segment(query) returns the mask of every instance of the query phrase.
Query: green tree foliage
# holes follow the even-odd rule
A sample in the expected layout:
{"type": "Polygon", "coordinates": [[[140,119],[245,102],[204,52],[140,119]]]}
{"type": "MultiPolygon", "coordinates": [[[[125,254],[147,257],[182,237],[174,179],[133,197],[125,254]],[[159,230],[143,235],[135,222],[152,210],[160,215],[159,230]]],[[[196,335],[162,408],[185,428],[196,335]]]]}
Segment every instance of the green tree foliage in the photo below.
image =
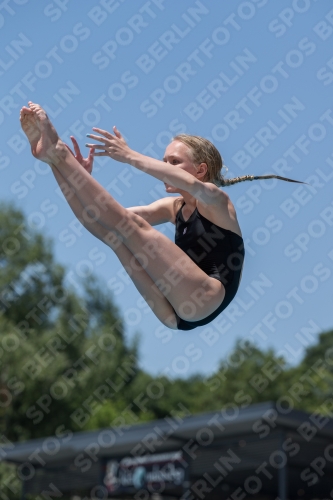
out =
{"type": "Polygon", "coordinates": [[[150,397],[145,404],[147,416],[157,419],[163,418],[172,413],[181,415],[184,411],[191,415],[207,411],[220,411],[228,417],[237,414],[239,410],[256,403],[271,401],[290,409],[300,409],[311,412],[320,410],[324,414],[333,415],[333,400],[332,396],[333,382],[333,331],[321,334],[318,343],[307,350],[302,361],[296,366],[290,366],[283,357],[276,354],[273,349],[262,350],[252,343],[242,340],[237,341],[232,351],[221,360],[218,370],[208,377],[199,375],[184,379],[155,378],[141,373],[129,390],[133,395],[142,394],[150,387],[155,390],[156,397],[150,397]]]}
{"type": "Polygon", "coordinates": [[[0,279],[0,288],[1,292],[0,309],[2,317],[15,324],[20,329],[24,331],[33,328],[37,331],[46,329],[52,323],[50,319],[59,307],[59,302],[57,298],[62,292],[63,287],[64,269],[55,263],[53,257],[51,249],[51,242],[41,235],[29,229],[22,213],[13,207],[0,204],[0,266],[1,270],[0,279]]]}
{"type": "Polygon", "coordinates": [[[22,487],[21,482],[17,476],[16,469],[15,465],[4,462],[0,462],[0,496],[5,500],[20,500],[21,496],[22,487]]]}
{"type": "Polygon", "coordinates": [[[1,261],[1,273],[0,360],[1,364],[0,381],[0,431],[7,439],[14,441],[39,437],[69,430],[80,430],[87,427],[92,416],[105,401],[117,399],[119,391],[130,385],[138,372],[136,346],[126,346],[124,339],[123,323],[111,299],[93,279],[83,282],[83,292],[80,297],[64,284],[65,270],[54,261],[51,244],[41,235],[28,228],[22,214],[14,208],[2,206],[0,211],[1,261]]]}
{"type": "Polygon", "coordinates": [[[294,383],[294,393],[296,393],[297,405],[300,408],[312,412],[317,412],[332,418],[333,408],[333,330],[323,332],[319,335],[317,343],[307,349],[302,361],[295,370],[294,383]]]}
{"type": "Polygon", "coordinates": [[[285,361],[282,357],[276,356],[273,350],[263,351],[250,342],[238,341],[233,350],[225,359],[221,361],[218,371],[210,377],[205,380],[205,399],[204,403],[205,407],[214,409],[232,405],[242,407],[246,407],[252,404],[267,401],[276,401],[285,390],[288,383],[288,369],[285,361]]]}

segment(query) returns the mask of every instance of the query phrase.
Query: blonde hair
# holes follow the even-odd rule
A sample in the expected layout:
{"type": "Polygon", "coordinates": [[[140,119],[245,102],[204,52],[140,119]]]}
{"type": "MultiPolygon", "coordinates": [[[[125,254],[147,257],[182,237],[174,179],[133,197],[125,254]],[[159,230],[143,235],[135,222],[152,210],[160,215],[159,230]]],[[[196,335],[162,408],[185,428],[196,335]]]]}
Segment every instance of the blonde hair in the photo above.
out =
{"type": "Polygon", "coordinates": [[[268,175],[260,176],[246,175],[229,179],[225,179],[221,172],[224,165],[221,155],[215,146],[208,140],[199,136],[184,134],[179,134],[172,139],[172,141],[178,141],[183,143],[189,148],[192,159],[195,165],[199,165],[202,163],[206,163],[207,167],[207,173],[204,179],[204,182],[209,182],[213,183],[218,187],[222,186],[223,187],[232,185],[242,181],[275,178],[286,181],[299,183],[303,183],[303,182],[290,179],[275,175],[268,175]]]}

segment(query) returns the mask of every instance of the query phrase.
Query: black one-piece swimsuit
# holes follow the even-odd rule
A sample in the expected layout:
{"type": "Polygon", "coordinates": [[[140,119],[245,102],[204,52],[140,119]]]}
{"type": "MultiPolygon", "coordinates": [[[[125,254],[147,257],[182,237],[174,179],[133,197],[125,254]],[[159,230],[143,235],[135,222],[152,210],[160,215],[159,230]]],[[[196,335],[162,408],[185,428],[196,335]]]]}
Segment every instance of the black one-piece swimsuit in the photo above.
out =
{"type": "Polygon", "coordinates": [[[176,223],[175,244],[183,250],[207,275],[220,281],[224,286],[226,291],[224,300],[216,310],[204,319],[197,321],[190,321],[182,319],[176,313],[177,321],[177,328],[180,330],[190,330],[205,325],[213,320],[228,306],[235,296],[239,286],[244,259],[245,254],[243,238],[232,231],[219,227],[204,217],[196,208],[188,220],[185,221],[182,214],[183,203],[176,216],[176,223]]]}

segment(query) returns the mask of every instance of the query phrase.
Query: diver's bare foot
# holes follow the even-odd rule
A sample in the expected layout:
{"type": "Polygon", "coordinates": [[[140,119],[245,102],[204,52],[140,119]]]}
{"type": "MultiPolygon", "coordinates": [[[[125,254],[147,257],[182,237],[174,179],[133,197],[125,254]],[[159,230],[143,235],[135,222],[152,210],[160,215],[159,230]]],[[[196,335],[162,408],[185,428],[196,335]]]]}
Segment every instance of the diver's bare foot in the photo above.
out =
{"type": "Polygon", "coordinates": [[[20,119],[22,128],[30,142],[32,154],[38,159],[47,163],[55,163],[62,149],[62,142],[52,124],[48,118],[44,110],[37,104],[29,102],[29,108],[25,107],[22,108],[20,114],[20,119]]]}

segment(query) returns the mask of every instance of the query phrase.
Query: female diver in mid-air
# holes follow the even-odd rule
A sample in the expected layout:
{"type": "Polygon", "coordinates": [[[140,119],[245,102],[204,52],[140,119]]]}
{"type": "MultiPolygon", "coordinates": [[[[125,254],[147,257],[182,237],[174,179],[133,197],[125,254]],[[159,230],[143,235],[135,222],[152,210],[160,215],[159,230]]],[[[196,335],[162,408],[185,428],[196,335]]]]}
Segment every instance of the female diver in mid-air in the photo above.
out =
{"type": "Polygon", "coordinates": [[[72,210],[83,225],[94,235],[109,246],[116,254],[137,288],[159,320],[171,329],[189,330],[207,324],[217,317],[229,305],[236,293],[241,279],[244,257],[244,246],[241,232],[234,207],[228,195],[218,187],[230,185],[245,180],[273,177],[288,180],[274,175],[257,177],[248,176],[227,180],[221,175],[222,159],[214,145],[204,138],[182,134],[175,137],[166,149],[163,162],[143,155],[131,150],[115,126],[112,133],[96,128],[92,128],[98,135],[88,134],[90,138],[102,144],[87,144],[90,149],[88,158],[84,159],[73,137],[75,156],[58,135],[43,109],[39,105],[29,102],[29,107],[23,107],[20,114],[21,125],[31,145],[32,155],[49,164],[58,183],[72,210]],[[167,193],[180,193],[177,197],[165,197],[147,206],[124,208],[90,175],[94,156],[108,156],[117,161],[127,163],[164,182],[167,193]],[[176,227],[175,244],[152,226],[171,221],[176,227]]]}

